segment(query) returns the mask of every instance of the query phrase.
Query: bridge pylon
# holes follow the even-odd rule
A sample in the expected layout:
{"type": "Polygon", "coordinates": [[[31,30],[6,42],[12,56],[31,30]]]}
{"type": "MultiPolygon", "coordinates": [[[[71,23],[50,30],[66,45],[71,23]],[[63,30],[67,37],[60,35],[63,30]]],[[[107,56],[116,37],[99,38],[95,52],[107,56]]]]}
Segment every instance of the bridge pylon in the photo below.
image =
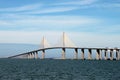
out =
{"type": "MultiPolygon", "coordinates": [[[[66,55],[65,57],[66,53],[65,47],[74,47],[78,47],[76,46],[75,45],[70,39],[64,31],[62,37],[56,46],[58,47],[62,47],[62,59],[66,59],[66,55]]],[[[75,50],[75,58],[78,58],[78,53],[77,48],[75,50]]]]}
{"type": "Polygon", "coordinates": [[[40,49],[42,49],[50,47],[50,45],[45,37],[43,35],[43,38],[40,45],[40,49]]]}
{"type": "Polygon", "coordinates": [[[40,49],[44,49],[42,51],[42,59],[46,58],[45,57],[45,49],[43,48],[47,48],[51,46],[50,45],[44,36],[43,37],[43,38],[40,45],[40,49]]]}
{"type": "Polygon", "coordinates": [[[72,41],[67,35],[65,32],[63,32],[62,39],[60,43],[60,47],[76,47],[74,43],[72,41]]]}

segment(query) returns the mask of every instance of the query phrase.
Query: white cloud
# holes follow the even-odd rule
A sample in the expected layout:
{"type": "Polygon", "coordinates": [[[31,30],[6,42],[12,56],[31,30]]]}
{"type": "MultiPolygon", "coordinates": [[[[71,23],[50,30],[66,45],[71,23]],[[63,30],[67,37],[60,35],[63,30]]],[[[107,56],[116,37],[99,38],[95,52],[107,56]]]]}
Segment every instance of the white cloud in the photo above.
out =
{"type": "Polygon", "coordinates": [[[120,7],[120,3],[105,3],[100,5],[97,7],[102,7],[107,8],[116,7],[114,8],[119,7],[120,7]]]}
{"type": "Polygon", "coordinates": [[[0,12],[5,12],[12,13],[25,14],[37,14],[48,13],[61,12],[69,11],[74,10],[79,8],[76,6],[65,6],[67,7],[59,6],[55,5],[57,6],[55,6],[47,4],[29,4],[31,5],[26,5],[17,7],[5,8],[0,8],[0,12]]]}
{"type": "Polygon", "coordinates": [[[57,27],[58,28],[62,28],[66,27],[67,28],[74,27],[78,27],[83,25],[86,26],[84,25],[88,26],[86,25],[98,24],[102,21],[101,20],[93,18],[88,16],[89,17],[83,16],[33,16],[23,15],[25,16],[17,15],[11,16],[11,15],[9,16],[8,14],[9,20],[3,20],[3,22],[7,21],[6,22],[6,24],[0,24],[0,26],[8,27],[8,26],[12,28],[13,27],[19,28],[19,27],[24,29],[25,28],[30,28],[34,29],[32,28],[39,29],[43,29],[45,27],[53,29],[57,27]],[[10,19],[11,18],[13,19],[10,19]]]}
{"type": "Polygon", "coordinates": [[[103,26],[100,30],[100,32],[105,33],[116,33],[117,31],[117,34],[120,30],[120,24],[115,24],[117,25],[106,26],[106,28],[104,27],[103,26]]]}
{"type": "Polygon", "coordinates": [[[86,8],[86,9],[95,7],[96,8],[108,8],[115,7],[113,8],[120,7],[120,3],[109,3],[107,2],[103,3],[99,3],[99,1],[97,0],[82,0],[80,1],[71,1],[56,3],[51,3],[47,4],[49,3],[44,4],[46,3],[41,3],[26,5],[16,7],[8,8],[0,8],[0,12],[4,12],[2,13],[8,12],[8,14],[10,13],[25,14],[37,14],[50,13],[54,13],[61,12],[70,11],[78,9],[82,9],[86,8]]]}
{"type": "Polygon", "coordinates": [[[24,11],[32,10],[37,9],[43,6],[41,5],[43,4],[33,4],[29,5],[21,6],[17,7],[5,8],[0,8],[1,13],[2,11],[5,12],[11,12],[24,11]]]}
{"type": "Polygon", "coordinates": [[[71,6],[76,5],[87,5],[95,3],[97,0],[80,0],[78,1],[71,1],[59,3],[54,3],[51,5],[73,5],[71,6]]]}
{"type": "Polygon", "coordinates": [[[10,26],[11,24],[12,23],[8,23],[10,22],[0,20],[0,26],[10,26]]]}
{"type": "Polygon", "coordinates": [[[87,8],[85,9],[90,8],[97,8],[101,9],[106,8],[104,9],[113,8],[119,8],[120,7],[120,3],[95,3],[97,4],[83,6],[80,8],[78,9],[87,8]]]}
{"type": "Polygon", "coordinates": [[[65,7],[57,7],[47,8],[39,10],[30,11],[26,12],[21,13],[23,14],[37,14],[50,13],[63,12],[75,10],[80,8],[79,7],[69,6],[65,7]]]}

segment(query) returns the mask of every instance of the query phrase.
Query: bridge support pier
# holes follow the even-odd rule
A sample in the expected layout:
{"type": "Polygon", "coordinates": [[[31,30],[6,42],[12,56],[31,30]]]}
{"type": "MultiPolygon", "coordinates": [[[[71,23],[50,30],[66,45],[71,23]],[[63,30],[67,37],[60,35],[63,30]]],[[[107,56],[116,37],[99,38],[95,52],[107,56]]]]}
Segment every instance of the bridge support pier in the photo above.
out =
{"type": "Polygon", "coordinates": [[[32,54],[30,52],[30,60],[32,58],[32,54]]]}
{"type": "Polygon", "coordinates": [[[96,59],[99,60],[100,58],[100,50],[98,48],[96,51],[96,59]]]}
{"type": "Polygon", "coordinates": [[[102,50],[100,50],[100,60],[102,60],[102,50]]]}
{"type": "Polygon", "coordinates": [[[36,50],[36,57],[34,58],[38,59],[38,52],[36,50]]]}
{"type": "Polygon", "coordinates": [[[32,56],[32,58],[35,59],[35,53],[33,51],[32,56]]]}
{"type": "Polygon", "coordinates": [[[28,53],[27,56],[28,59],[34,59],[32,58],[37,59],[38,57],[38,52],[30,52],[32,53],[28,53]]]}
{"type": "Polygon", "coordinates": [[[81,49],[81,59],[84,60],[84,49],[81,49]]]}
{"type": "Polygon", "coordinates": [[[116,50],[116,60],[118,60],[118,50],[116,50]]]}
{"type": "Polygon", "coordinates": [[[33,57],[32,52],[31,54],[31,60],[33,57]]]}
{"type": "Polygon", "coordinates": [[[28,53],[28,59],[30,59],[30,53],[28,53]]]}
{"type": "Polygon", "coordinates": [[[78,50],[79,49],[75,48],[75,59],[78,59],[78,50]]]}
{"type": "Polygon", "coordinates": [[[32,59],[34,59],[34,53],[32,51],[31,56],[32,54],[32,59]]]}
{"type": "Polygon", "coordinates": [[[88,49],[88,59],[91,60],[92,58],[92,53],[91,49],[88,49]]]}
{"type": "Polygon", "coordinates": [[[110,60],[113,60],[113,50],[111,48],[110,53],[110,60]]]}
{"type": "Polygon", "coordinates": [[[118,53],[118,57],[117,57],[119,61],[120,59],[120,51],[118,49],[117,55],[118,53]]]}
{"type": "Polygon", "coordinates": [[[105,50],[104,54],[106,54],[104,56],[106,57],[104,57],[106,61],[108,58],[108,53],[107,55],[108,51],[109,50],[105,50]]]}
{"type": "Polygon", "coordinates": [[[96,60],[101,60],[102,58],[102,50],[98,49],[96,51],[96,60]]]}
{"type": "Polygon", "coordinates": [[[118,52],[118,60],[120,60],[120,50],[118,50],[117,54],[118,52]]]}
{"type": "Polygon", "coordinates": [[[65,59],[65,48],[62,48],[62,59],[65,59]]]}
{"type": "Polygon", "coordinates": [[[45,50],[42,50],[42,59],[46,58],[45,57],[45,50]]]}
{"type": "Polygon", "coordinates": [[[29,59],[29,54],[27,54],[27,59],[29,59]]]}

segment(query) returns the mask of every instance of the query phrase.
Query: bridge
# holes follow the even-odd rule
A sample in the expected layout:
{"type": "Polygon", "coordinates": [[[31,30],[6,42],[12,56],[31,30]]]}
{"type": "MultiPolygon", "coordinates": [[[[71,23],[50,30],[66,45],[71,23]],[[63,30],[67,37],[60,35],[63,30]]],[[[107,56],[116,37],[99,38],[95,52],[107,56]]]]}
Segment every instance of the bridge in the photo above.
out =
{"type": "Polygon", "coordinates": [[[41,55],[42,53],[41,59],[45,59],[45,53],[46,55],[45,51],[47,50],[56,49],[61,49],[61,58],[59,59],[67,59],[66,56],[66,49],[73,49],[74,51],[74,59],[80,59],[84,60],[85,58],[86,50],[87,52],[87,58],[88,60],[92,60],[92,58],[93,60],[92,55],[95,50],[96,58],[94,59],[98,60],[102,60],[102,59],[106,60],[110,59],[108,60],[115,60],[113,59],[117,60],[120,60],[120,49],[116,48],[92,48],[78,47],[71,41],[67,35],[63,32],[63,35],[61,39],[58,44],[54,46],[50,46],[50,45],[47,40],[43,37],[42,41],[41,42],[40,49],[35,50],[31,51],[16,55],[8,57],[9,58],[28,59],[37,59],[39,58],[38,53],[39,51],[41,55]],[[80,54],[80,58],[78,58],[78,54],[80,54]]]}

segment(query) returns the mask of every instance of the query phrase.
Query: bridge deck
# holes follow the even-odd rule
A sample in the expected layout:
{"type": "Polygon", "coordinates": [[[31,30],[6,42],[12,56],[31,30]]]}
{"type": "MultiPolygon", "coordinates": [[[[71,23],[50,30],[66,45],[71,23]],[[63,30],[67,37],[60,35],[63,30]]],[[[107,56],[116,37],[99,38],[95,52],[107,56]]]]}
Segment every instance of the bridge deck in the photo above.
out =
{"type": "Polygon", "coordinates": [[[113,49],[118,50],[120,50],[120,49],[116,48],[117,49],[113,48],[93,48],[81,47],[49,47],[47,48],[39,49],[27,52],[20,54],[8,57],[9,58],[15,57],[27,54],[40,51],[44,50],[55,49],[63,49],[61,48],[70,49],[77,49],[75,48],[80,49],[88,49],[97,50],[95,49],[104,50],[115,50],[113,49]]]}

